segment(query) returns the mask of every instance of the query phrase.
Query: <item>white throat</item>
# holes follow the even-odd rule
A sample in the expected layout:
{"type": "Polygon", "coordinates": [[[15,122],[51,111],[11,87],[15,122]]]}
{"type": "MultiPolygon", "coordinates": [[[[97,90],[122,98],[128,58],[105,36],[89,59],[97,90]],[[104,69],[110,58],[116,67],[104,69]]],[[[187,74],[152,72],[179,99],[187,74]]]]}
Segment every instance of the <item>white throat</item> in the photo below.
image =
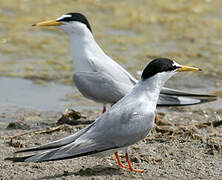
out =
{"type": "Polygon", "coordinates": [[[175,74],[175,72],[161,72],[163,73],[159,73],[145,80],[140,80],[136,86],[134,88],[132,93],[139,95],[138,98],[141,98],[141,102],[142,101],[146,102],[144,103],[145,107],[149,109],[151,111],[155,111],[158,99],[159,99],[160,90],[161,90],[165,83],[169,78],[175,74]]]}
{"type": "Polygon", "coordinates": [[[103,56],[105,55],[101,48],[99,47],[94,38],[90,30],[83,24],[76,22],[75,23],[67,25],[61,26],[62,29],[68,34],[70,38],[71,48],[72,58],[74,63],[75,71],[75,72],[80,71],[92,71],[88,60],[91,59],[102,59],[94,56],[103,56]]]}

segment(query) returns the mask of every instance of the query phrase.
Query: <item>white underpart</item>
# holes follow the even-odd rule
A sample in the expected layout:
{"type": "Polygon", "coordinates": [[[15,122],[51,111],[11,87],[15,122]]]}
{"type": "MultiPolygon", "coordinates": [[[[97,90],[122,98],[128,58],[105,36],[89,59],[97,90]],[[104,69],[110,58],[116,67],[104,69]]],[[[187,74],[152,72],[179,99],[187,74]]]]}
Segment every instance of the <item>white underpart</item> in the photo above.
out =
{"type": "Polygon", "coordinates": [[[74,22],[64,23],[64,25],[58,27],[62,29],[69,35],[71,44],[71,48],[73,63],[74,61],[75,72],[96,72],[94,71],[101,72],[99,71],[105,72],[114,78],[118,79],[124,82],[124,83],[128,83],[134,85],[134,82],[137,82],[137,80],[131,76],[128,72],[117,63],[104,53],[104,52],[99,46],[95,40],[91,32],[87,27],[85,24],[78,22],[74,21],[74,22]]]}
{"type": "Polygon", "coordinates": [[[91,72],[93,71],[91,67],[90,68],[89,60],[95,61],[99,60],[99,63],[102,63],[102,61],[105,61],[103,56],[105,55],[95,41],[92,34],[91,33],[88,29],[85,24],[78,22],[71,22],[61,26],[60,27],[69,35],[71,44],[71,50],[73,62],[74,62],[75,72],[83,72],[81,71],[91,72]]]}

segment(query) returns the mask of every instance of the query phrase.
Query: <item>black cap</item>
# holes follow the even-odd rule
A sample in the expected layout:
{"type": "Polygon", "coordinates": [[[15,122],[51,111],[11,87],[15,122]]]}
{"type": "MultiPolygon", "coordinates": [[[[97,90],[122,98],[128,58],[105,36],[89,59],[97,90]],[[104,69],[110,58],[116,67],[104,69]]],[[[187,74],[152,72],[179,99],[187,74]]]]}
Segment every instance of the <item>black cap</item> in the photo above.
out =
{"type": "Polygon", "coordinates": [[[65,17],[56,21],[61,22],[66,22],[77,21],[82,23],[86,25],[88,29],[92,32],[90,25],[87,19],[83,14],[79,13],[67,13],[64,15],[70,15],[66,17],[64,16],[65,17]]]}
{"type": "Polygon", "coordinates": [[[173,71],[180,67],[178,67],[176,66],[174,61],[170,59],[166,58],[158,58],[153,60],[146,66],[146,67],[143,72],[141,78],[144,80],[149,78],[153,76],[158,73],[170,71],[173,71]]]}

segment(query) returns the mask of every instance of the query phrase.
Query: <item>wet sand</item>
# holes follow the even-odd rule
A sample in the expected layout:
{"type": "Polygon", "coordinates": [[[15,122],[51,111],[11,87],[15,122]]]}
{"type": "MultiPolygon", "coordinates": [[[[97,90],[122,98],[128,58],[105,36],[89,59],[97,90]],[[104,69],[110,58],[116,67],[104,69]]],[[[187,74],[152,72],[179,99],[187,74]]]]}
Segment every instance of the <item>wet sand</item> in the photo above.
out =
{"type": "MultiPolygon", "coordinates": [[[[0,119],[10,118],[12,122],[20,122],[21,126],[16,129],[14,127],[7,129],[8,123],[1,123],[0,140],[1,155],[0,158],[0,171],[1,169],[0,179],[94,179],[131,179],[129,178],[145,179],[222,179],[222,109],[214,110],[199,105],[194,108],[171,108],[168,112],[159,114],[155,125],[150,134],[147,138],[131,147],[129,153],[132,161],[135,168],[141,168],[146,169],[144,173],[136,173],[127,171],[118,167],[114,155],[105,158],[87,157],[81,157],[75,159],[51,162],[37,163],[13,163],[9,161],[4,161],[5,157],[13,156],[13,152],[20,149],[39,145],[48,142],[62,138],[78,131],[86,126],[88,122],[94,120],[99,116],[100,112],[96,111],[87,111],[81,113],[87,118],[80,118],[75,125],[71,125],[65,124],[56,129],[56,121],[61,117],[61,113],[52,111],[44,112],[24,109],[20,109],[18,113],[0,113],[0,119]],[[32,132],[16,138],[8,138],[12,136],[27,132],[32,132]],[[55,131],[51,130],[55,127],[55,131]],[[40,130],[41,132],[35,130],[40,130]]],[[[125,162],[123,153],[120,153],[123,162],[125,162]]]]}

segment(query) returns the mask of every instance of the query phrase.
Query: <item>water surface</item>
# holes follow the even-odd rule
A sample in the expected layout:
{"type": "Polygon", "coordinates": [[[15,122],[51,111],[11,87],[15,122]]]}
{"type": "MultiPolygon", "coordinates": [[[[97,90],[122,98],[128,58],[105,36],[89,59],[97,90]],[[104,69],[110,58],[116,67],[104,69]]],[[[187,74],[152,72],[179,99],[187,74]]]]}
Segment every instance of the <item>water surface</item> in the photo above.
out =
{"type": "Polygon", "coordinates": [[[72,88],[72,75],[75,71],[71,57],[70,46],[68,36],[60,30],[53,27],[39,28],[30,26],[34,23],[48,19],[56,18],[67,12],[81,12],[87,16],[93,29],[93,33],[99,45],[103,48],[105,52],[130,72],[130,73],[138,78],[137,71],[142,70],[151,59],[158,57],[167,57],[172,58],[182,64],[196,66],[205,70],[203,72],[182,74],[175,76],[172,80],[168,82],[167,86],[190,91],[204,93],[219,92],[220,95],[222,90],[222,8],[222,0],[200,0],[190,1],[182,0],[178,1],[172,0],[167,1],[163,0],[154,1],[150,0],[141,0],[137,1],[129,0],[123,1],[99,0],[93,1],[89,0],[81,1],[66,0],[62,1],[56,0],[49,0],[45,1],[39,0],[34,1],[28,0],[21,0],[15,1],[1,0],[0,13],[1,13],[0,20],[1,24],[0,31],[0,78],[0,104],[12,104],[44,110],[56,109],[61,110],[67,106],[74,106],[78,109],[91,108],[99,108],[99,105],[83,98],[77,91],[72,88]]]}

